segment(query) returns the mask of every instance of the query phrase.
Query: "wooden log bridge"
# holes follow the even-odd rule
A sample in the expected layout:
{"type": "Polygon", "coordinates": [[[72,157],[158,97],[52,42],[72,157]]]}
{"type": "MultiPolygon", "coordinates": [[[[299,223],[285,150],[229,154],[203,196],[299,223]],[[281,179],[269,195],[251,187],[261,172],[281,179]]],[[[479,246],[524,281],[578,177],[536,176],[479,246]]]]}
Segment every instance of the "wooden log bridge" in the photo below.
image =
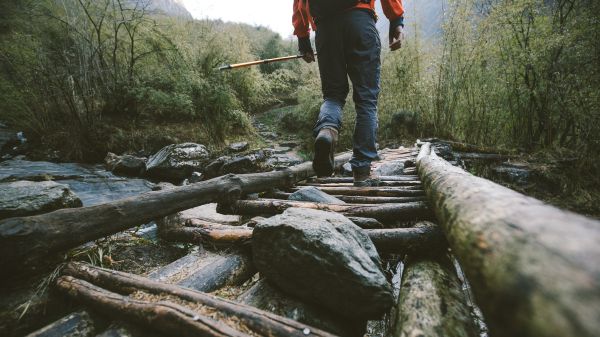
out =
{"type": "MultiPolygon", "coordinates": [[[[48,256],[156,219],[159,234],[164,240],[197,244],[198,253],[191,253],[144,276],[110,270],[79,263],[68,263],[54,285],[59,292],[89,308],[92,316],[99,312],[109,318],[123,320],[137,327],[150,327],[157,335],[256,336],[361,336],[366,332],[354,330],[368,323],[343,321],[334,313],[275,289],[268,279],[258,277],[250,251],[254,225],[289,208],[315,209],[342,214],[364,230],[385,262],[382,266],[399,289],[394,306],[386,315],[385,331],[376,336],[433,336],[466,337],[489,336],[553,337],[564,336],[600,337],[600,222],[552,207],[484,179],[476,177],[438,157],[429,143],[423,143],[417,157],[416,148],[380,150],[381,161],[374,162],[374,170],[398,160],[413,164],[397,176],[380,176],[381,186],[364,188],[352,187],[352,178],[339,176],[316,178],[309,162],[282,171],[227,176],[92,207],[62,210],[37,216],[0,220],[0,267],[6,274],[34,265],[48,256]],[[181,211],[216,201],[218,213],[239,215],[238,222],[183,218],[181,211]],[[303,187],[321,195],[329,203],[289,200],[290,196],[303,187]]],[[[46,333],[61,326],[61,320],[39,330],[46,333]]],[[[338,167],[350,158],[348,153],[335,158],[338,167]]],[[[103,335],[115,335],[108,329],[103,335]]]]}

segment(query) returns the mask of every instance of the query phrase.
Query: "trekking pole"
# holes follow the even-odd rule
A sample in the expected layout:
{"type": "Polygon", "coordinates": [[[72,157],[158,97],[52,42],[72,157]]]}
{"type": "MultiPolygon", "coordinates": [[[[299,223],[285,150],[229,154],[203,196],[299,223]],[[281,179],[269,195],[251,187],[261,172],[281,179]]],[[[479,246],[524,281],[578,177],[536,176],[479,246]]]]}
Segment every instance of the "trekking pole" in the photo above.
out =
{"type": "MultiPolygon", "coordinates": [[[[225,65],[218,68],[220,70],[226,70],[238,68],[247,67],[255,65],[266,64],[275,62],[279,62],[297,59],[303,57],[303,55],[290,55],[292,56],[287,56],[275,58],[260,60],[241,63],[225,65]]],[[[314,53],[315,57],[318,54],[314,53]]]]}

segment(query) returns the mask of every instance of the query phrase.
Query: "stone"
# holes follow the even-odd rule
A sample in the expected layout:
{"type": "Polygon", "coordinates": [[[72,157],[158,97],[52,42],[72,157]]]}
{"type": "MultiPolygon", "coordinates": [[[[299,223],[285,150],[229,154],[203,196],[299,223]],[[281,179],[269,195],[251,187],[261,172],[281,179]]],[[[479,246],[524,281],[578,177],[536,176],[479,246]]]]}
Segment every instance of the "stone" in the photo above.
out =
{"type": "Polygon", "coordinates": [[[238,174],[250,173],[263,171],[269,166],[265,163],[270,156],[270,152],[263,150],[259,150],[243,156],[223,156],[218,158],[207,165],[204,170],[205,179],[208,179],[231,173],[238,174]]]}
{"type": "Polygon", "coordinates": [[[379,176],[391,176],[402,175],[404,170],[404,161],[400,160],[392,160],[394,161],[385,162],[378,166],[373,172],[374,175],[379,176]]]}
{"type": "Polygon", "coordinates": [[[528,184],[531,172],[527,165],[522,163],[511,163],[507,162],[493,168],[493,172],[501,179],[507,182],[512,183],[523,186],[528,184]]]}
{"type": "Polygon", "coordinates": [[[153,178],[164,179],[178,182],[190,176],[193,171],[202,171],[209,158],[210,154],[208,150],[204,145],[193,143],[183,143],[181,144],[173,144],[165,147],[149,158],[146,164],[147,175],[153,178]]]}
{"type": "Polygon", "coordinates": [[[105,162],[107,169],[118,175],[129,176],[141,176],[145,173],[146,169],[146,158],[133,156],[128,154],[121,156],[119,156],[113,153],[109,152],[105,158],[105,162]]]}
{"type": "Polygon", "coordinates": [[[27,216],[39,214],[52,211],[63,208],[82,207],[82,201],[70,190],[68,186],[51,181],[36,182],[26,181],[18,181],[7,183],[0,183],[0,218],[4,218],[20,216],[27,216]]]}
{"type": "Polygon", "coordinates": [[[237,143],[233,143],[228,146],[228,150],[232,152],[241,152],[247,150],[249,147],[249,143],[247,142],[235,142],[237,143]]]}
{"type": "Polygon", "coordinates": [[[345,204],[345,202],[324,192],[323,192],[314,186],[308,186],[300,189],[291,194],[288,198],[289,200],[300,201],[305,201],[321,203],[338,204],[345,204]]]}
{"type": "Polygon", "coordinates": [[[359,319],[378,319],[393,306],[392,289],[382,271],[379,257],[375,247],[367,235],[357,226],[341,214],[308,209],[290,208],[283,213],[260,222],[254,227],[252,243],[254,261],[259,272],[277,287],[293,296],[322,307],[345,317],[359,319]]]}

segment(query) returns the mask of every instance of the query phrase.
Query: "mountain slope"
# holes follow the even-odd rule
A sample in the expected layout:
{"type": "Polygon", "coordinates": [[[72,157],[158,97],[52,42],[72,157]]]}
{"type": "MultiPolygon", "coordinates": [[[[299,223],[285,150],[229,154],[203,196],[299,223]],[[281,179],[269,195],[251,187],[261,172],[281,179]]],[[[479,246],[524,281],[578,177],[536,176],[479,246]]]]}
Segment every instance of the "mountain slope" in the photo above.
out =
{"type": "Polygon", "coordinates": [[[155,11],[160,12],[166,15],[170,16],[183,18],[188,19],[192,19],[192,16],[186,8],[181,0],[152,0],[151,3],[150,8],[155,11]]]}

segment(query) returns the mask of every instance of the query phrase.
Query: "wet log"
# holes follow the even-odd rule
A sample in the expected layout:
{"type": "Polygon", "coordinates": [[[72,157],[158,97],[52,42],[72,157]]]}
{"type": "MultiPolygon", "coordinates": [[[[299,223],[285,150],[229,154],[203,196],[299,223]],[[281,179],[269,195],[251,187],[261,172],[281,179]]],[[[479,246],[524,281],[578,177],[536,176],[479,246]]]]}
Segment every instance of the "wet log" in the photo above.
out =
{"type": "Polygon", "coordinates": [[[429,222],[421,223],[414,227],[408,228],[384,229],[375,229],[367,230],[366,232],[380,253],[411,254],[417,254],[430,253],[436,251],[444,251],[447,246],[443,232],[434,224],[429,222]]]}
{"type": "MultiPolygon", "coordinates": [[[[65,268],[64,273],[81,279],[105,288],[124,294],[129,294],[139,290],[153,294],[164,294],[177,297],[187,301],[203,305],[218,311],[224,315],[237,318],[251,330],[262,336],[331,336],[330,334],[313,327],[246,305],[227,300],[205,293],[177,286],[154,281],[137,275],[110,270],[79,263],[71,263],[65,268]]],[[[173,331],[167,335],[176,335],[173,331]]]]}
{"type": "Polygon", "coordinates": [[[337,335],[347,337],[356,337],[363,336],[366,328],[366,322],[362,322],[346,319],[324,309],[300,300],[285,293],[270,284],[264,279],[260,279],[257,283],[241,295],[236,299],[241,303],[255,307],[289,319],[313,326],[337,335]]]}
{"type": "Polygon", "coordinates": [[[93,336],[95,325],[88,312],[84,311],[79,311],[70,314],[46,326],[27,335],[26,337],[42,337],[87,336],[93,336]]]}
{"type": "Polygon", "coordinates": [[[204,292],[210,292],[215,291],[225,286],[235,286],[240,285],[249,279],[257,272],[249,252],[238,252],[219,257],[212,262],[190,274],[181,280],[177,282],[178,285],[204,292]]]}
{"type": "Polygon", "coordinates": [[[364,229],[373,229],[382,228],[384,227],[382,223],[377,220],[372,218],[358,217],[353,217],[349,216],[351,217],[346,217],[356,225],[364,229]]]}
{"type": "MultiPolygon", "coordinates": [[[[0,269],[7,273],[12,270],[34,269],[40,265],[35,262],[47,256],[82,244],[170,214],[211,202],[235,199],[242,195],[263,191],[273,188],[292,186],[296,182],[314,175],[311,162],[307,162],[284,170],[253,174],[229,175],[202,182],[160,191],[149,192],[141,195],[104,204],[74,209],[64,209],[41,215],[0,220],[0,256],[0,269]]],[[[336,156],[336,164],[341,165],[350,158],[350,154],[336,156]]]]}
{"type": "MultiPolygon", "coordinates": [[[[413,186],[405,187],[323,187],[319,186],[318,188],[322,191],[329,194],[334,195],[364,196],[396,197],[417,196],[424,196],[424,191],[419,187],[414,188],[413,186]]],[[[297,190],[297,188],[293,188],[292,190],[297,190]]]]}
{"type": "Polygon", "coordinates": [[[316,209],[325,211],[338,212],[346,216],[363,217],[372,218],[380,221],[425,220],[431,218],[431,214],[426,203],[422,202],[400,203],[376,204],[355,205],[347,204],[324,204],[308,202],[286,201],[274,199],[262,199],[258,200],[239,200],[231,203],[219,204],[218,208],[220,213],[227,214],[256,215],[271,215],[283,213],[285,209],[293,207],[316,209]]]}
{"type": "Polygon", "coordinates": [[[390,335],[396,337],[422,336],[435,337],[477,337],[479,334],[473,319],[459,280],[449,259],[443,254],[416,259],[411,257],[405,264],[401,284],[399,297],[393,320],[393,327],[390,335]]]}
{"type": "Polygon", "coordinates": [[[588,218],[547,205],[542,202],[481,178],[476,177],[448,163],[433,152],[429,144],[424,144],[418,159],[419,173],[426,187],[428,197],[450,246],[460,263],[474,291],[475,296],[489,325],[491,336],[600,336],[600,236],[600,221],[588,218]]]}
{"type": "Polygon", "coordinates": [[[104,289],[82,280],[69,276],[61,276],[56,282],[56,288],[65,294],[105,314],[115,318],[124,319],[143,325],[149,326],[168,335],[189,336],[249,336],[222,323],[189,308],[169,301],[154,302],[134,299],[104,289]]]}
{"type": "MultiPolygon", "coordinates": [[[[320,183],[324,184],[329,183],[353,183],[353,177],[323,177],[321,178],[310,178],[306,180],[309,183],[320,183]]],[[[385,182],[420,182],[418,175],[409,176],[411,175],[402,175],[400,176],[379,176],[377,177],[380,181],[385,182]]]]}

